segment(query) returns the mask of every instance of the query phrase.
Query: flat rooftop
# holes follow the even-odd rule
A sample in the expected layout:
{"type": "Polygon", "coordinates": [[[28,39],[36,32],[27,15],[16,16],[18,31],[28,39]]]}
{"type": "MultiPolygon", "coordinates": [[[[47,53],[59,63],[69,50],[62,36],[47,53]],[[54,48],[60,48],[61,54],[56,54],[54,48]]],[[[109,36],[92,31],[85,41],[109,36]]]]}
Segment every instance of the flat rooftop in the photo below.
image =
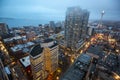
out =
{"type": "Polygon", "coordinates": [[[89,62],[91,61],[91,57],[89,55],[82,53],[84,54],[81,54],[71,66],[65,73],[66,74],[62,74],[64,75],[59,79],[62,80],[83,80],[84,77],[86,72],[83,70],[82,69],[83,67],[87,67],[83,69],[88,69],[89,62]],[[81,62],[79,65],[78,62],[81,62]],[[81,68],[79,67],[84,66],[81,68]],[[82,63],[83,63],[83,64],[82,65],[82,63]],[[77,64],[77,65],[76,66],[76,64],[77,64]],[[87,65],[84,65],[85,64],[87,65]]]}
{"type": "Polygon", "coordinates": [[[103,57],[104,56],[104,52],[103,51],[100,47],[95,45],[96,46],[92,45],[94,46],[90,46],[90,48],[88,48],[87,52],[90,53],[97,55],[100,57],[103,57]]]}
{"type": "Polygon", "coordinates": [[[78,61],[82,62],[88,65],[90,63],[91,59],[91,57],[89,55],[85,54],[81,54],[79,58],[78,57],[78,61]]]}
{"type": "Polygon", "coordinates": [[[54,45],[49,46],[49,48],[52,48],[58,45],[57,43],[52,44],[54,45]]]}
{"type": "Polygon", "coordinates": [[[13,47],[11,47],[11,50],[14,52],[22,50],[25,48],[35,45],[36,44],[32,42],[28,42],[24,44],[19,44],[13,47]]]}
{"type": "Polygon", "coordinates": [[[83,76],[84,78],[85,72],[77,70],[78,69],[74,69],[70,71],[69,71],[67,75],[62,79],[60,80],[82,80],[83,76]]]}
{"type": "Polygon", "coordinates": [[[29,66],[30,64],[30,58],[31,57],[27,56],[20,59],[21,64],[25,67],[25,68],[29,66]]]}
{"type": "Polygon", "coordinates": [[[15,36],[15,37],[3,39],[5,40],[2,41],[7,42],[20,39],[26,39],[26,36],[15,36]]]}

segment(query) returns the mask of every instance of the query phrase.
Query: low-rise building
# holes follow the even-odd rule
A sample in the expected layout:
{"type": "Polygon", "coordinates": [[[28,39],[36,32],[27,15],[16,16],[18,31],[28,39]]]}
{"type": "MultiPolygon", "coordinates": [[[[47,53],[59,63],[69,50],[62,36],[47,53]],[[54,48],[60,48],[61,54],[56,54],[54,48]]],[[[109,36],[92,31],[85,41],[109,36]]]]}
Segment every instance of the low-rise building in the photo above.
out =
{"type": "Polygon", "coordinates": [[[92,57],[91,57],[88,55],[83,53],[83,54],[80,55],[73,64],[65,73],[60,79],[61,80],[83,80],[89,67],[92,57]]]}

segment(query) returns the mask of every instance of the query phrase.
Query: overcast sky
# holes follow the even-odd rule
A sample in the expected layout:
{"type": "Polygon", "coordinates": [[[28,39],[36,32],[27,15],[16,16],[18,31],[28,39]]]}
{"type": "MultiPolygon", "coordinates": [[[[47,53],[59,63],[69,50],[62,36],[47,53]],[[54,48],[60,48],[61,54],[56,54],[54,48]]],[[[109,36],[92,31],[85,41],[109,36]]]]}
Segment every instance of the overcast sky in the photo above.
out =
{"type": "Polygon", "coordinates": [[[83,9],[88,9],[86,10],[90,11],[90,19],[99,19],[100,17],[100,13],[102,10],[106,10],[105,11],[104,19],[111,20],[120,20],[120,0],[0,0],[0,17],[10,18],[14,18],[29,19],[39,19],[43,20],[41,19],[54,20],[64,20],[65,18],[65,13],[67,8],[73,6],[79,6],[83,9]]]}

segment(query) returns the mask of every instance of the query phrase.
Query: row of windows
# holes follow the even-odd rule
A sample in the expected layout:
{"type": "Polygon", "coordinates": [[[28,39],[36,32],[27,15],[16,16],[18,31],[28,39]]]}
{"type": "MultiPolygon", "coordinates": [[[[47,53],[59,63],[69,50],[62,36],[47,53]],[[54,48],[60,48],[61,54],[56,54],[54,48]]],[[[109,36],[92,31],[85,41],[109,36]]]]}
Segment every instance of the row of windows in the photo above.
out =
{"type": "Polygon", "coordinates": [[[58,48],[58,46],[56,46],[52,48],[49,50],[51,51],[58,48]]]}
{"type": "Polygon", "coordinates": [[[43,61],[43,54],[42,56],[34,60],[32,60],[32,62],[35,66],[36,65],[42,61],[43,61]]]}
{"type": "Polygon", "coordinates": [[[44,66],[43,63],[41,63],[35,66],[33,66],[34,71],[37,72],[43,70],[44,66]]]}

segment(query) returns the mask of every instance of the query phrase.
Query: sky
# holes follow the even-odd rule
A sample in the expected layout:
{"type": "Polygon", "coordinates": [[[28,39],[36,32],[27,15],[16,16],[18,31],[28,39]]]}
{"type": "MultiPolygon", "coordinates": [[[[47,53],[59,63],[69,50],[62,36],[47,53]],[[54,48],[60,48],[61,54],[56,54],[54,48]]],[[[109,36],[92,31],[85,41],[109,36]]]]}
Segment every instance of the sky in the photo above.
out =
{"type": "Polygon", "coordinates": [[[33,19],[48,20],[64,20],[65,18],[66,11],[68,7],[75,6],[79,6],[83,9],[87,9],[90,13],[90,18],[88,19],[100,19],[100,14],[103,9],[105,12],[105,14],[103,18],[105,20],[120,20],[120,0],[0,0],[0,17],[11,18],[29,19],[33,19]]]}

